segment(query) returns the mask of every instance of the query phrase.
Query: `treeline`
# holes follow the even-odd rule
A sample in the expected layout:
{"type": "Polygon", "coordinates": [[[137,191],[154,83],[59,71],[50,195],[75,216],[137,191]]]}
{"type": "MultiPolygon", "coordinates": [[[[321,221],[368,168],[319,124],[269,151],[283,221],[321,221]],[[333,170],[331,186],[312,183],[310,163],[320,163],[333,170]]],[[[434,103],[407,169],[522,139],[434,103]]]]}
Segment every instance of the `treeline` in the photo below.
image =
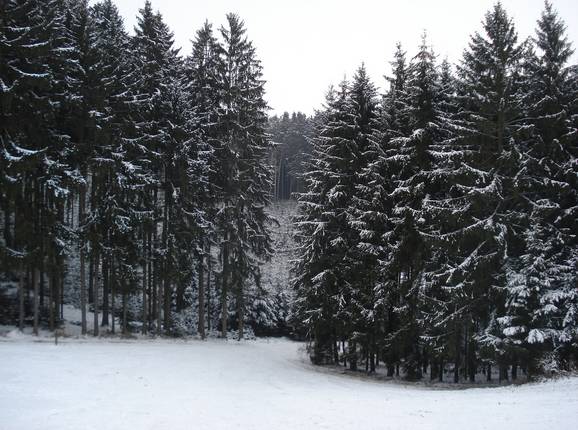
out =
{"type": "Polygon", "coordinates": [[[440,64],[424,36],[415,56],[408,61],[400,44],[396,50],[386,94],[379,96],[362,65],[351,80],[328,92],[326,106],[315,122],[313,152],[306,175],[307,191],[299,197],[298,238],[302,252],[296,267],[297,313],[311,339],[310,358],[316,363],[341,363],[355,370],[362,366],[371,373],[383,363],[388,376],[402,375],[409,379],[459,380],[491,379],[494,372],[500,381],[518,378],[520,369],[530,376],[542,371],[569,369],[576,364],[578,348],[578,67],[566,65],[573,52],[565,33],[565,25],[550,4],[546,3],[533,38],[520,42],[513,23],[499,2],[486,14],[482,31],[473,35],[455,72],[446,60],[440,64]]]}
{"type": "Polygon", "coordinates": [[[264,211],[272,188],[268,157],[270,143],[266,133],[267,121],[261,65],[241,19],[232,13],[216,32],[208,22],[195,33],[190,56],[182,57],[174,46],[171,30],[147,0],[139,13],[133,36],[128,35],[113,1],[105,0],[90,6],[86,0],[7,0],[0,3],[0,222],[0,261],[3,278],[17,280],[19,327],[31,323],[36,334],[44,322],[53,330],[62,318],[63,281],[67,272],[78,270],[83,333],[99,334],[99,326],[116,322],[109,314],[115,312],[124,333],[129,332],[129,322],[137,318],[141,333],[175,334],[175,314],[187,307],[196,308],[197,330],[201,337],[218,323],[223,337],[231,327],[243,338],[248,284],[259,283],[259,263],[270,254],[269,216],[264,211]],[[93,310],[93,321],[87,321],[88,309],[93,310]]]}
{"type": "Polygon", "coordinates": [[[273,196],[275,200],[286,200],[294,198],[295,194],[303,192],[305,188],[303,177],[307,158],[311,152],[311,145],[309,141],[312,133],[312,119],[300,112],[290,114],[286,112],[280,117],[276,115],[270,118],[268,131],[274,146],[271,153],[274,170],[274,181],[273,196]]]}

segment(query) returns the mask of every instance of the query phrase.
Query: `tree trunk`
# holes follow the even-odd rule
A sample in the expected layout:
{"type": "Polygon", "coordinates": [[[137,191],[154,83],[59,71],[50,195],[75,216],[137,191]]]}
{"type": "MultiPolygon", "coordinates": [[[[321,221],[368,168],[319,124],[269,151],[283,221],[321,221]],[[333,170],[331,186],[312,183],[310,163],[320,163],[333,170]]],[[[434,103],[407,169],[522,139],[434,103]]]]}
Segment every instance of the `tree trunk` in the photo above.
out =
{"type": "Polygon", "coordinates": [[[127,301],[127,297],[126,288],[124,288],[122,294],[122,333],[125,337],[128,333],[128,322],[127,301]]]}
{"type": "Polygon", "coordinates": [[[149,264],[149,287],[150,295],[151,299],[149,300],[150,304],[150,310],[149,315],[150,325],[149,330],[156,334],[156,328],[154,325],[156,324],[157,306],[157,293],[155,281],[155,276],[156,276],[154,263],[151,261],[149,264]]]}
{"type": "Polygon", "coordinates": [[[114,260],[111,259],[110,270],[110,279],[111,301],[111,307],[110,311],[111,315],[111,330],[112,334],[115,334],[115,306],[116,284],[116,276],[114,264],[114,260]]]}
{"type": "Polygon", "coordinates": [[[395,366],[392,364],[388,362],[386,368],[387,366],[387,376],[389,377],[393,377],[395,374],[395,366]]]}
{"type": "Polygon", "coordinates": [[[98,295],[99,291],[99,275],[100,271],[99,269],[100,263],[99,261],[100,257],[97,252],[94,258],[93,268],[93,272],[92,274],[94,278],[92,287],[93,291],[93,307],[94,315],[93,336],[99,336],[99,323],[98,319],[99,311],[98,312],[99,299],[98,295]]]}
{"type": "Polygon", "coordinates": [[[62,271],[61,270],[59,278],[60,292],[59,302],[60,312],[58,323],[59,325],[64,319],[64,272],[62,271]]]}
{"type": "Polygon", "coordinates": [[[211,279],[212,267],[211,248],[209,244],[208,251],[208,258],[207,265],[208,263],[207,278],[207,329],[210,334],[211,328],[212,307],[211,304],[211,279]]]}
{"type": "Polygon", "coordinates": [[[34,268],[32,268],[32,280],[34,293],[33,302],[33,331],[34,335],[39,335],[39,288],[37,276],[37,270],[34,268]]]}
{"type": "Polygon", "coordinates": [[[437,378],[438,366],[435,359],[431,359],[430,362],[430,381],[434,381],[437,378]]]}
{"type": "Polygon", "coordinates": [[[221,337],[226,339],[227,335],[227,326],[228,314],[227,293],[228,271],[228,247],[226,243],[223,246],[223,266],[221,280],[221,337]]]}
{"type": "Polygon", "coordinates": [[[238,328],[238,340],[242,340],[244,337],[244,299],[243,286],[243,282],[240,276],[236,276],[237,280],[237,306],[238,328]]]}
{"type": "Polygon", "coordinates": [[[350,370],[355,371],[357,370],[357,346],[355,342],[351,341],[348,344],[349,366],[350,370]]]}
{"type": "Polygon", "coordinates": [[[454,367],[454,383],[459,383],[459,378],[460,356],[461,344],[460,340],[461,340],[460,332],[461,330],[458,323],[456,321],[455,334],[456,338],[455,343],[454,367]]]}
{"type": "Polygon", "coordinates": [[[24,279],[24,275],[25,271],[22,263],[20,264],[19,285],[19,330],[22,332],[24,329],[24,321],[25,313],[24,302],[25,294],[24,290],[25,286],[24,279]]]}
{"type": "MultiPolygon", "coordinates": [[[[81,331],[82,335],[86,335],[87,331],[87,303],[86,290],[85,267],[85,260],[84,249],[81,243],[80,250],[80,289],[81,311],[81,331]]],[[[80,199],[78,215],[79,219],[79,227],[82,223],[83,225],[84,211],[85,191],[83,190],[80,195],[80,199]]]]}
{"type": "MultiPolygon", "coordinates": [[[[164,331],[166,335],[169,332],[171,325],[170,319],[171,315],[171,283],[170,279],[171,273],[170,261],[167,257],[163,257],[163,263],[164,271],[163,275],[164,285],[164,307],[163,311],[164,315],[164,331]]],[[[165,167],[165,188],[163,191],[164,208],[163,215],[162,244],[164,250],[168,250],[168,240],[170,223],[169,222],[169,215],[171,203],[170,199],[171,193],[168,184],[169,180],[168,175],[168,171],[165,167]]]]}
{"type": "Polygon", "coordinates": [[[156,305],[157,306],[156,313],[157,320],[156,333],[159,337],[162,333],[162,287],[163,287],[160,277],[159,271],[160,261],[155,266],[154,288],[156,289],[156,296],[157,300],[156,305]]]}
{"type": "Polygon", "coordinates": [[[199,293],[198,291],[198,332],[201,339],[205,339],[205,299],[204,276],[204,255],[201,255],[200,257],[198,273],[199,293]]]}
{"type": "Polygon", "coordinates": [[[516,361],[514,361],[512,365],[511,374],[512,381],[516,381],[517,380],[518,372],[518,365],[516,361]]]}
{"type": "Polygon", "coordinates": [[[55,327],[54,321],[55,319],[55,306],[54,299],[55,293],[54,291],[55,287],[55,283],[54,276],[51,272],[48,276],[48,284],[49,282],[48,289],[49,295],[48,299],[49,315],[49,327],[52,332],[55,327]]]}
{"type": "Polygon", "coordinates": [[[374,352],[372,351],[370,354],[370,373],[375,373],[376,371],[376,357],[374,352]]]}
{"type": "MultiPolygon", "coordinates": [[[[44,258],[45,252],[42,245],[41,248],[41,253],[42,257],[39,262],[40,267],[39,276],[39,282],[40,300],[39,305],[41,314],[44,314],[45,310],[45,273],[45,269],[44,258]]],[[[50,294],[50,286],[48,289],[48,294],[50,294]]]]}
{"type": "Polygon", "coordinates": [[[101,326],[105,327],[109,325],[109,263],[109,257],[102,257],[102,269],[103,285],[102,308],[102,313],[101,326]]]}
{"type": "Polygon", "coordinates": [[[339,364],[339,349],[337,335],[335,329],[333,329],[332,331],[332,335],[333,355],[333,363],[335,364],[339,364]]]}
{"type": "MultiPolygon", "coordinates": [[[[172,290],[171,283],[169,279],[168,275],[165,275],[164,280],[164,297],[163,301],[164,307],[163,313],[164,319],[164,330],[165,334],[169,334],[171,327],[171,306],[172,290]]],[[[165,269],[166,271],[166,264],[165,269]]]]}
{"type": "Polygon", "coordinates": [[[500,363],[499,366],[499,382],[501,383],[504,381],[508,381],[508,367],[506,364],[500,363]]]}
{"type": "Polygon", "coordinates": [[[143,335],[147,334],[147,326],[148,322],[147,307],[148,306],[147,299],[147,263],[146,254],[147,250],[146,245],[146,231],[143,234],[143,248],[145,256],[145,259],[142,266],[143,267],[142,290],[142,323],[141,332],[143,335]]]}

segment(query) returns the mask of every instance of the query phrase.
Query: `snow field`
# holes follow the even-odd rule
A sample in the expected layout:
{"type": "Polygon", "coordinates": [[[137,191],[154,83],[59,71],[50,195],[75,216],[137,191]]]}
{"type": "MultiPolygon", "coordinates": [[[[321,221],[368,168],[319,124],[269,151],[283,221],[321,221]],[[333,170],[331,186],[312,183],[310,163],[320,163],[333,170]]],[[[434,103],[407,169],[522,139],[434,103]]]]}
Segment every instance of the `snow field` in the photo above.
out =
{"type": "Polygon", "coordinates": [[[243,342],[214,340],[204,341],[152,340],[125,341],[97,340],[65,340],[57,346],[47,341],[34,343],[29,336],[0,340],[0,430],[26,430],[203,429],[209,430],[230,429],[274,430],[343,429],[383,430],[392,429],[549,429],[573,429],[578,421],[578,377],[542,383],[494,388],[475,388],[464,390],[436,390],[417,386],[364,380],[310,367],[300,350],[302,344],[285,340],[262,340],[243,342]]]}

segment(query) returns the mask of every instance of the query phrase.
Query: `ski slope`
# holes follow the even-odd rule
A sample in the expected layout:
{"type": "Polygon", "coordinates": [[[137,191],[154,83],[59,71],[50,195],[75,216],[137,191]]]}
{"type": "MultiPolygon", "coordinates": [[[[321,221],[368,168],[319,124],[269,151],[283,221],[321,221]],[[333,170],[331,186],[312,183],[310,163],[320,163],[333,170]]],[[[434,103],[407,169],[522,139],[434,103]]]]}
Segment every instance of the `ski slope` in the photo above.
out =
{"type": "Polygon", "coordinates": [[[192,429],[203,430],[236,429],[259,430],[358,429],[362,430],[411,429],[572,429],[578,421],[578,378],[517,386],[460,390],[434,389],[418,386],[364,380],[314,368],[307,363],[300,351],[301,344],[285,340],[262,340],[242,342],[214,340],[205,341],[151,340],[66,340],[56,346],[48,341],[34,342],[30,336],[0,339],[0,430],[69,430],[192,429]]]}

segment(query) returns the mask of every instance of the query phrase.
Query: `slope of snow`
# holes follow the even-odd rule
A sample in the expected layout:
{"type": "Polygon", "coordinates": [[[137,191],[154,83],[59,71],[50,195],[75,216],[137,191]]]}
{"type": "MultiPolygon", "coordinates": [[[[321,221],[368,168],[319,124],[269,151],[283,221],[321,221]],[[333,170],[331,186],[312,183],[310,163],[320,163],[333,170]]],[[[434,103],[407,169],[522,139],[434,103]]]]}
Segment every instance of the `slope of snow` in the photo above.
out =
{"type": "Polygon", "coordinates": [[[573,429],[578,419],[578,378],[517,386],[460,390],[434,390],[420,387],[362,380],[315,369],[306,362],[299,350],[303,344],[282,340],[261,340],[249,342],[153,340],[124,341],[116,340],[65,340],[57,346],[47,341],[34,343],[28,335],[0,340],[0,426],[3,430],[134,429],[250,429],[254,430],[309,429],[488,429],[573,429]]]}

